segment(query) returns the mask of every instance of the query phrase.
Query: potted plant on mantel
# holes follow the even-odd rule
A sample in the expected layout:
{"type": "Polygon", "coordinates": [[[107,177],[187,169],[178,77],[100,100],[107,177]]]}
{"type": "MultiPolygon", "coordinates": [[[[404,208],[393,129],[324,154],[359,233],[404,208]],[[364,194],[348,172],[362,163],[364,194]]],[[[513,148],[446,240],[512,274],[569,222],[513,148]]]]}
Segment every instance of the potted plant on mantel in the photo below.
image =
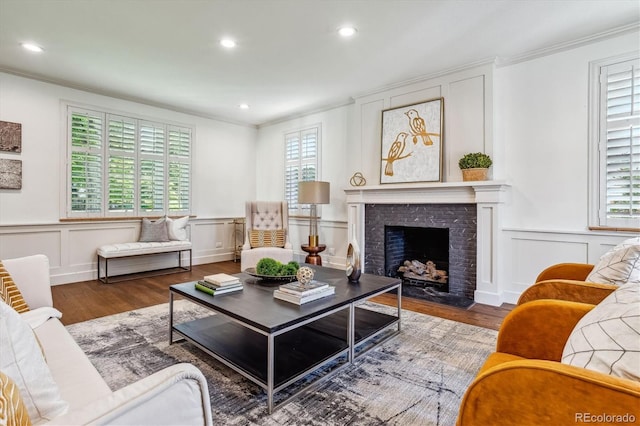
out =
{"type": "Polygon", "coordinates": [[[477,153],[469,153],[463,156],[459,161],[459,166],[463,175],[463,181],[475,181],[488,180],[488,170],[492,163],[491,158],[487,155],[478,151],[477,153]]]}

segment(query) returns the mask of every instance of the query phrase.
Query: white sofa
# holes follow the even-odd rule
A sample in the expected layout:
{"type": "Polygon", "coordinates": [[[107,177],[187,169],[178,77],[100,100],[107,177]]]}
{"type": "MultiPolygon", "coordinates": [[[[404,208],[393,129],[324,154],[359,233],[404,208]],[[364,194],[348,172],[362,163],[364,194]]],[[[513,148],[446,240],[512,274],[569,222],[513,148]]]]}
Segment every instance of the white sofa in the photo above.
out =
{"type": "MultiPolygon", "coordinates": [[[[46,321],[34,329],[45,356],[46,363],[59,390],[60,396],[70,406],[63,415],[36,424],[75,425],[95,424],[142,425],[212,425],[210,400],[206,381],[200,370],[190,364],[177,364],[162,370],[114,392],[110,388],[59,320],[45,315],[46,321]]],[[[48,258],[42,254],[20,258],[3,260],[3,264],[13,279],[30,308],[30,312],[20,314],[24,317],[37,317],[39,312],[51,312],[52,302],[48,258]]]]}

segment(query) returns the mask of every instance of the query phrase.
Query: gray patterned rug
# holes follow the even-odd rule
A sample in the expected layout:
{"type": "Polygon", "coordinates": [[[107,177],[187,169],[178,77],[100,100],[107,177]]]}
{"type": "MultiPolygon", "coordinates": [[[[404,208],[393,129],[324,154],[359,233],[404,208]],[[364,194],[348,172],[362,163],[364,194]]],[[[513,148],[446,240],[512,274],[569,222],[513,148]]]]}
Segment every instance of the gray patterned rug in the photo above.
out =
{"type": "MultiPolygon", "coordinates": [[[[270,415],[266,411],[266,395],[262,389],[187,342],[168,345],[168,303],[71,325],[67,328],[112,388],[118,389],[167,366],[180,362],[189,362],[197,365],[208,379],[214,424],[222,425],[454,425],[461,398],[487,356],[495,347],[496,331],[403,310],[402,315],[402,332],[385,343],[363,355],[354,363],[308,392],[304,393],[270,415]]],[[[178,300],[175,305],[177,322],[201,317],[209,312],[184,300],[178,300]]],[[[368,303],[367,308],[393,313],[392,308],[368,303]]]]}

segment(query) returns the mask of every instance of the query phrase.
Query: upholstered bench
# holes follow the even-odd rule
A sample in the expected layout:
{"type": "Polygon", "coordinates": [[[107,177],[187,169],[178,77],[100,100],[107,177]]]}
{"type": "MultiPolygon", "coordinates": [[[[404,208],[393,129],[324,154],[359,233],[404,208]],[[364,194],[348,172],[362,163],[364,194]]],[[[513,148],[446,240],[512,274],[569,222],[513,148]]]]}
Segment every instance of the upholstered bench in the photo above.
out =
{"type": "Polygon", "coordinates": [[[192,243],[189,241],[167,241],[165,242],[138,242],[103,245],[97,249],[97,257],[98,261],[97,265],[98,279],[104,283],[109,283],[108,263],[110,259],[117,259],[140,256],[176,252],[178,255],[178,272],[185,271],[191,271],[192,267],[192,243]],[[182,252],[189,252],[189,263],[188,267],[182,265],[182,252]],[[101,264],[104,264],[104,278],[101,273],[101,264]]]}

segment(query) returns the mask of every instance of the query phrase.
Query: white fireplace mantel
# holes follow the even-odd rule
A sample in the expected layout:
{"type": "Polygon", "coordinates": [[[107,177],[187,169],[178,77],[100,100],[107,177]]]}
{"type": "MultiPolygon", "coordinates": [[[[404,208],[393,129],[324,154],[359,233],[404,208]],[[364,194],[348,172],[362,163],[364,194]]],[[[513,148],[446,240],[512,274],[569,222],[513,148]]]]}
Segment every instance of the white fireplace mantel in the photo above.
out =
{"type": "Polygon", "coordinates": [[[502,181],[476,181],[472,182],[454,182],[411,184],[398,184],[372,185],[345,189],[347,204],[356,204],[360,203],[369,204],[441,204],[445,203],[456,204],[468,204],[480,202],[504,202],[510,185],[502,181]]]}
{"type": "Polygon", "coordinates": [[[354,234],[361,248],[362,264],[364,264],[365,247],[364,234],[365,204],[477,204],[477,264],[476,275],[477,279],[474,300],[479,303],[498,306],[504,302],[498,274],[497,261],[502,249],[500,238],[501,220],[501,210],[506,202],[511,185],[503,181],[475,181],[473,182],[457,182],[373,185],[345,189],[348,212],[348,228],[350,232],[350,239],[354,234]]]}

